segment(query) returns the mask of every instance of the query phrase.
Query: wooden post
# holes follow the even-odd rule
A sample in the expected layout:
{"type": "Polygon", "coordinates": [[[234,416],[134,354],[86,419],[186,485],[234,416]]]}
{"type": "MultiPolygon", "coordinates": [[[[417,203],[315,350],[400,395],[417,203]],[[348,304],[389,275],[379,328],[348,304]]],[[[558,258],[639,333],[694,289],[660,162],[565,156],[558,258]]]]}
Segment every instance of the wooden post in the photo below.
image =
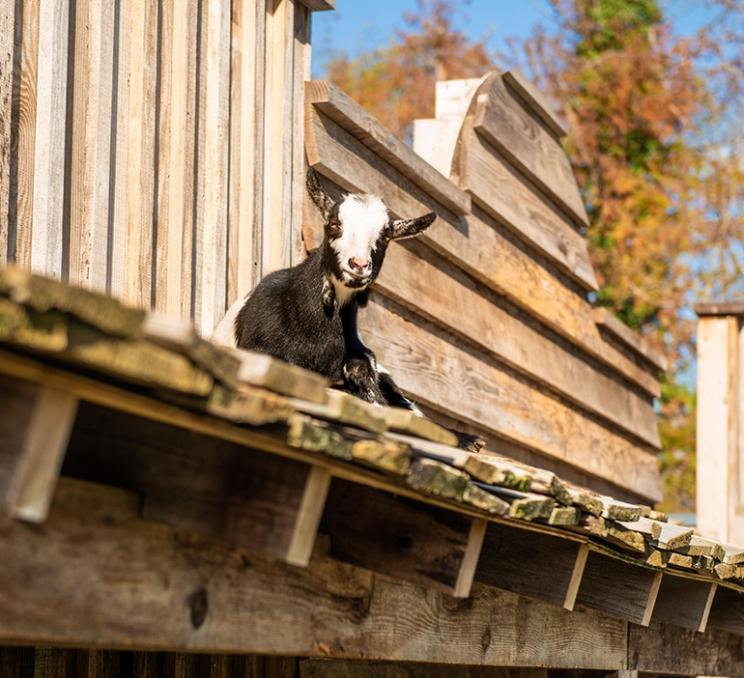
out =
{"type": "Polygon", "coordinates": [[[70,394],[14,379],[3,377],[0,381],[0,407],[4,413],[0,420],[0,509],[13,516],[32,522],[40,523],[46,519],[77,410],[77,399],[70,394]]]}
{"type": "Polygon", "coordinates": [[[741,394],[744,381],[744,333],[741,328],[744,317],[744,303],[697,305],[696,310],[700,318],[698,323],[697,474],[697,520],[700,533],[719,541],[730,543],[744,543],[744,425],[744,399],[741,394]]]}

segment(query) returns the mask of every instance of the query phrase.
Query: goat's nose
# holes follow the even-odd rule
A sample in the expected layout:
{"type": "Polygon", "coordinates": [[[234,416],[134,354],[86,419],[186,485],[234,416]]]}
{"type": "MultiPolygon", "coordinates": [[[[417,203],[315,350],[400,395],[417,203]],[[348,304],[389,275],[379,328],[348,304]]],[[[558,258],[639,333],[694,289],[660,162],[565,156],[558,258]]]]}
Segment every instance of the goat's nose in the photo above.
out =
{"type": "Polygon", "coordinates": [[[369,264],[369,260],[357,257],[351,257],[349,260],[349,264],[351,268],[357,270],[362,271],[366,269],[369,264]]]}

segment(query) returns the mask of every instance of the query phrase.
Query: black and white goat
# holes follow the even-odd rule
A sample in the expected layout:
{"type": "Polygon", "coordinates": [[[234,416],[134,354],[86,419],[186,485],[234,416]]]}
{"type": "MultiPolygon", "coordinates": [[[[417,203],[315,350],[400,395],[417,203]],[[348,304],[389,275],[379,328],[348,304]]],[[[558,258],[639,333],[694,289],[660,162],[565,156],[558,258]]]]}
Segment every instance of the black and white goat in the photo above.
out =
{"type": "Polygon", "coordinates": [[[337,387],[372,403],[417,409],[400,391],[387,371],[377,364],[374,354],[361,340],[357,327],[358,307],[366,305],[369,286],[378,276],[391,240],[417,236],[435,220],[434,212],[412,219],[393,220],[380,197],[367,194],[347,194],[337,203],[324,191],[313,169],[307,174],[307,190],[325,219],[323,243],[301,263],[293,267],[274,272],[262,280],[249,297],[236,317],[234,328],[238,347],[259,351],[325,375],[337,387]]]}

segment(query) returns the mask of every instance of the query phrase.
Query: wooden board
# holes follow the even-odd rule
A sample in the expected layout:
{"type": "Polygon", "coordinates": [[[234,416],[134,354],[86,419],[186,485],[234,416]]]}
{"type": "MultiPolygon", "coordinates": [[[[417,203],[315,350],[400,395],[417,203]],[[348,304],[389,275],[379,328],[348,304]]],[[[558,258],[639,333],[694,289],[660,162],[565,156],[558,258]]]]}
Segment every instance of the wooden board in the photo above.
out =
{"type": "Polygon", "coordinates": [[[387,129],[346,94],[327,81],[311,81],[305,84],[305,97],[307,103],[333,120],[381,158],[389,163],[438,202],[458,216],[468,213],[470,209],[470,200],[468,195],[453,184],[437,170],[422,159],[407,145],[387,129]]]}
{"type": "MultiPolygon", "coordinates": [[[[565,605],[573,582],[576,562],[582,547],[580,543],[551,536],[534,533],[527,535],[523,531],[491,522],[487,529],[479,563],[475,576],[478,581],[528,597],[537,599],[561,606],[565,605]]],[[[574,609],[570,599],[568,609],[574,609]]],[[[582,575],[578,572],[579,581],[582,575]]]]}
{"type": "Polygon", "coordinates": [[[666,358],[647,343],[639,333],[632,330],[606,308],[595,308],[592,313],[596,323],[613,337],[642,359],[648,361],[661,371],[668,370],[668,365],[666,358]]]}
{"type": "Polygon", "coordinates": [[[432,664],[408,664],[392,662],[371,662],[324,659],[306,659],[299,662],[299,678],[548,678],[548,670],[534,668],[518,669],[495,667],[440,666],[432,664]]]}
{"type": "Polygon", "coordinates": [[[529,246],[535,249],[587,291],[598,290],[596,278],[589,256],[587,244],[566,217],[538,194],[534,192],[510,163],[475,132],[470,119],[466,119],[460,133],[453,162],[453,174],[457,176],[458,185],[468,189],[479,206],[504,225],[529,246]]]}
{"type": "Polygon", "coordinates": [[[623,561],[590,551],[576,601],[579,605],[602,611],[607,614],[646,626],[650,623],[651,616],[661,580],[661,573],[631,565],[623,561]]]}
{"type": "MultiPolygon", "coordinates": [[[[655,397],[659,394],[658,380],[601,339],[591,316],[591,309],[586,300],[565,286],[524,250],[524,246],[483,212],[474,208],[473,213],[459,219],[439,209],[437,221],[417,239],[494,291],[505,296],[539,320],[609,368],[655,397]]],[[[314,114],[306,118],[306,147],[309,163],[343,190],[370,192],[385,196],[386,203],[394,215],[404,217],[420,214],[436,208],[436,203],[413,184],[329,119],[314,114]]],[[[305,238],[308,243],[319,242],[312,234],[306,219],[305,238]]]]}
{"type": "Polygon", "coordinates": [[[360,316],[362,332],[378,358],[395,376],[397,383],[415,399],[457,418],[467,419],[501,436],[581,467],[586,471],[616,482],[622,477],[625,486],[646,497],[658,497],[658,470],[655,458],[626,439],[606,429],[547,395],[526,385],[508,373],[490,364],[479,361],[468,352],[434,332],[406,320],[379,303],[371,303],[360,316]]]}
{"type": "Polygon", "coordinates": [[[61,278],[63,263],[65,179],[65,131],[68,89],[68,35],[70,3],[65,0],[56,0],[39,4],[39,31],[36,102],[39,111],[43,111],[43,115],[36,115],[33,206],[33,225],[30,247],[30,258],[25,257],[31,269],[55,278],[61,278]]]}
{"type": "Polygon", "coordinates": [[[0,548],[6,556],[0,560],[0,641],[21,637],[30,644],[101,645],[112,649],[135,646],[141,649],[327,656],[459,664],[574,667],[618,669],[626,660],[626,624],[592,613],[570,613],[557,607],[527,601],[509,593],[478,585],[469,601],[455,604],[449,596],[323,559],[314,560],[305,571],[195,537],[188,537],[166,526],[148,523],[138,519],[137,496],[131,493],[70,481],[61,483],[44,533],[16,524],[0,534],[0,548]],[[192,620],[192,599],[199,590],[208,605],[197,629],[192,620]]]}
{"type": "Polygon", "coordinates": [[[193,434],[176,428],[86,404],[81,407],[79,418],[71,439],[65,472],[89,479],[105,481],[142,492],[144,497],[144,514],[148,517],[300,565],[306,565],[309,559],[329,482],[328,471],[317,475],[309,465],[193,434]]]}
{"type": "Polygon", "coordinates": [[[538,89],[516,68],[503,73],[503,79],[508,89],[516,93],[523,103],[559,138],[567,135],[568,131],[564,123],[555,113],[552,106],[538,89]]]}
{"type": "Polygon", "coordinates": [[[485,80],[476,93],[473,124],[475,130],[490,142],[518,169],[526,175],[542,190],[562,207],[578,226],[588,225],[588,219],[568,157],[557,141],[508,90],[500,74],[494,73],[485,80]]]}
{"type": "Polygon", "coordinates": [[[744,636],[744,593],[731,589],[721,585],[717,589],[708,620],[708,626],[719,629],[742,636],[744,636]]]}
{"type": "MultiPolygon", "coordinates": [[[[600,366],[588,362],[563,342],[547,336],[543,328],[523,314],[518,313],[502,300],[463,275],[460,271],[425,248],[415,244],[403,246],[393,245],[387,253],[383,268],[374,288],[414,312],[453,333],[463,340],[555,390],[584,408],[596,413],[654,447],[659,445],[656,417],[650,398],[640,395],[604,372],[600,366]],[[470,313],[462,313],[462,309],[470,309],[470,313]]],[[[322,225],[317,221],[314,244],[320,244],[322,225]]]]}
{"type": "MultiPolygon", "coordinates": [[[[321,523],[321,531],[331,537],[330,553],[335,559],[416,584],[454,594],[468,554],[471,520],[451,513],[393,497],[385,493],[335,478],[332,484],[321,523]]],[[[458,593],[458,597],[468,597],[470,587],[458,593]]]]}
{"type": "MultiPolygon", "coordinates": [[[[114,31],[114,5],[106,0],[83,0],[76,4],[74,53],[75,75],[72,85],[72,118],[69,212],[69,281],[86,287],[105,292],[108,282],[107,260],[109,241],[109,210],[111,205],[109,176],[111,159],[112,91],[114,31]]],[[[142,36],[138,33],[138,49],[142,54],[142,36]]]]}
{"type": "Polygon", "coordinates": [[[3,4],[0,14],[0,264],[7,264],[8,244],[10,233],[10,208],[12,203],[10,192],[13,166],[16,161],[13,149],[13,136],[17,127],[17,116],[15,115],[13,91],[16,54],[16,40],[20,39],[20,27],[22,23],[22,15],[18,3],[12,2],[3,4]]]}
{"type": "Polygon", "coordinates": [[[653,620],[675,625],[702,633],[706,629],[712,604],[715,599],[717,584],[689,579],[665,574],[661,583],[653,614],[653,620]]]}
{"type": "Polygon", "coordinates": [[[642,672],[691,676],[704,675],[733,676],[741,674],[742,658],[744,654],[744,641],[741,637],[710,628],[703,634],[668,624],[654,623],[650,628],[645,629],[634,624],[629,624],[628,651],[628,666],[642,672]]]}

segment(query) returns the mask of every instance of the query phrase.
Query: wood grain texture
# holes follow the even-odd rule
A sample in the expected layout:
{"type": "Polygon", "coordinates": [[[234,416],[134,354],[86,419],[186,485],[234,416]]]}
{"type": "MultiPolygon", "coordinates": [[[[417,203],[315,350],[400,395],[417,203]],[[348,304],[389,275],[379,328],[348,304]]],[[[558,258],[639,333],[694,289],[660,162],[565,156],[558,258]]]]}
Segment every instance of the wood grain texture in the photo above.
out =
{"type": "Polygon", "coordinates": [[[558,142],[508,90],[500,73],[494,73],[485,80],[474,96],[475,108],[471,109],[474,116],[474,129],[499,150],[513,165],[527,176],[541,189],[562,207],[578,226],[588,225],[588,218],[567,155],[558,142]]]}
{"type": "Polygon", "coordinates": [[[298,0],[303,4],[313,11],[321,11],[334,10],[335,8],[336,0],[298,0]]]}
{"type": "MultiPolygon", "coordinates": [[[[374,288],[415,313],[435,323],[469,344],[516,369],[574,402],[580,407],[599,415],[653,447],[660,446],[653,403],[605,373],[599,365],[588,362],[564,343],[548,336],[538,324],[513,310],[498,297],[419,244],[414,243],[401,246],[394,244],[389,248],[383,268],[374,288]],[[461,309],[470,309],[470,313],[463,313],[461,309]]],[[[313,244],[319,244],[322,237],[321,217],[313,215],[313,244]]]]}
{"type": "Polygon", "coordinates": [[[90,479],[100,479],[144,493],[144,514],[154,520],[161,520],[178,527],[301,565],[308,562],[329,481],[328,472],[313,474],[309,465],[207,438],[161,424],[139,420],[130,416],[86,404],[81,409],[79,418],[71,439],[66,472],[90,479]],[[106,454],[99,454],[105,439],[106,454]]]}
{"type": "Polygon", "coordinates": [[[190,651],[257,653],[397,660],[455,664],[573,667],[616,669],[624,666],[626,654],[626,624],[591,613],[570,613],[553,606],[525,601],[509,593],[477,585],[470,600],[456,603],[450,597],[321,558],[305,570],[273,562],[137,519],[137,495],[72,481],[61,482],[44,534],[16,523],[0,535],[0,546],[7,557],[0,560],[0,640],[22,636],[28,643],[60,643],[190,651]],[[201,589],[209,603],[201,626],[194,628],[189,600],[201,589]],[[49,611],[64,608],[64,617],[49,611]],[[45,564],[29,569],[29,562],[45,564]]]}
{"type": "Polygon", "coordinates": [[[193,129],[189,132],[192,112],[189,108],[189,83],[197,79],[189,53],[196,50],[196,3],[190,2],[184,7],[174,11],[174,3],[168,2],[161,5],[159,45],[161,56],[159,82],[158,175],[157,199],[158,217],[155,234],[154,271],[154,307],[173,316],[188,317],[190,312],[190,288],[184,289],[182,282],[186,268],[191,269],[191,262],[185,261],[186,241],[190,240],[191,225],[187,217],[189,210],[188,199],[190,195],[189,184],[193,184],[192,164],[193,160],[193,129]]]}
{"type": "Polygon", "coordinates": [[[429,588],[433,588],[453,594],[466,553],[471,521],[466,518],[420,504],[395,498],[387,494],[335,478],[332,484],[321,525],[321,531],[331,536],[330,553],[335,559],[429,588]]]}
{"type": "Polygon", "coordinates": [[[65,181],[66,119],[68,88],[68,38],[70,3],[65,0],[53,0],[39,4],[39,29],[37,83],[37,108],[44,114],[36,116],[34,168],[33,221],[30,248],[30,266],[33,270],[58,279],[62,276],[63,264],[65,181]]]}
{"type": "MultiPolygon", "coordinates": [[[[114,32],[114,5],[106,0],[82,0],[76,3],[74,52],[75,74],[72,90],[72,125],[70,185],[69,281],[101,291],[106,291],[109,277],[107,263],[110,196],[110,184],[113,58],[114,32]]],[[[141,38],[138,47],[142,51],[141,38]]]]}
{"type": "Polygon", "coordinates": [[[479,206],[505,225],[529,246],[534,248],[587,291],[594,291],[598,289],[596,278],[589,256],[587,244],[567,218],[527,184],[524,179],[500,153],[474,131],[472,118],[468,117],[461,128],[453,160],[452,171],[461,187],[467,188],[479,206]]]}
{"type": "Polygon", "coordinates": [[[649,598],[656,597],[657,585],[657,572],[628,564],[622,561],[590,551],[576,601],[578,605],[601,611],[612,616],[647,626],[650,620],[649,614],[649,598]]]}
{"type": "Polygon", "coordinates": [[[294,43],[293,38],[294,20],[294,4],[289,0],[266,0],[265,57],[265,67],[263,100],[258,100],[257,105],[263,106],[264,133],[262,190],[263,214],[264,223],[270,224],[270,237],[262,237],[262,275],[287,266],[291,263],[292,225],[290,221],[292,209],[292,140],[291,136],[294,100],[292,84],[294,43]]]}
{"type": "Polygon", "coordinates": [[[593,317],[596,323],[642,359],[646,360],[662,371],[668,369],[667,359],[660,353],[651,347],[638,332],[633,331],[606,308],[595,308],[593,312],[593,317]]]}
{"type": "Polygon", "coordinates": [[[194,272],[194,319],[203,336],[209,336],[224,312],[227,298],[228,178],[228,156],[230,93],[229,83],[230,65],[230,4],[217,0],[209,0],[201,5],[201,62],[200,81],[198,195],[195,231],[194,272]]]}
{"type": "Polygon", "coordinates": [[[251,0],[233,0],[231,16],[232,31],[231,42],[230,109],[230,179],[229,202],[227,303],[231,304],[249,293],[260,278],[261,251],[260,196],[257,180],[262,174],[262,108],[256,105],[261,84],[263,61],[263,30],[265,19],[265,9],[262,2],[251,0]],[[249,116],[241,113],[253,109],[253,115],[249,116]]]}
{"type": "Polygon", "coordinates": [[[2,408],[6,415],[3,419],[0,441],[0,469],[2,476],[0,483],[0,504],[9,515],[34,523],[41,523],[46,519],[64,456],[77,409],[77,399],[69,394],[52,389],[36,386],[20,380],[2,378],[2,408]]]}
{"type": "Polygon", "coordinates": [[[503,79],[508,88],[515,92],[535,115],[559,138],[567,135],[568,131],[564,123],[556,114],[552,106],[541,92],[516,68],[503,73],[503,79]]]}
{"type": "Polygon", "coordinates": [[[333,120],[343,128],[438,202],[457,215],[464,215],[470,211],[470,201],[468,195],[456,187],[437,170],[422,159],[408,146],[399,139],[347,95],[327,81],[311,81],[305,84],[305,95],[307,103],[333,120]]]}
{"type": "Polygon", "coordinates": [[[478,581],[531,598],[535,598],[556,605],[564,605],[581,544],[551,536],[534,533],[528,536],[522,531],[492,522],[488,527],[476,575],[478,581]],[[549,561],[550,567],[545,566],[549,561]]]}
{"type": "MultiPolygon", "coordinates": [[[[408,217],[434,210],[438,213],[437,221],[417,239],[462,270],[497,293],[504,295],[534,317],[593,357],[601,361],[612,373],[622,377],[656,397],[659,393],[658,379],[601,339],[591,315],[591,308],[585,299],[564,285],[548,270],[531,256],[496,222],[482,211],[474,207],[472,214],[459,219],[438,208],[435,201],[328,118],[313,114],[306,118],[306,147],[309,163],[344,191],[369,192],[385,196],[385,202],[396,217],[408,217]]],[[[318,240],[312,235],[311,220],[306,220],[305,241],[312,247],[318,240]]],[[[313,207],[305,212],[311,216],[313,207]]]]}
{"type": "Polygon", "coordinates": [[[463,348],[447,340],[433,329],[408,321],[381,303],[371,303],[360,316],[362,332],[383,365],[395,375],[396,382],[416,400],[456,418],[469,420],[503,437],[580,467],[587,472],[617,482],[620,477],[624,485],[650,499],[658,496],[658,469],[654,456],[541,391],[530,387],[508,372],[478,359],[463,348]]]}
{"type": "Polygon", "coordinates": [[[723,586],[719,586],[716,592],[710,612],[708,621],[708,625],[714,628],[724,630],[736,634],[740,636],[744,636],[744,594],[723,586]]]}
{"type": "Polygon", "coordinates": [[[703,633],[707,625],[707,620],[710,610],[711,589],[714,595],[717,584],[668,575],[664,575],[654,609],[653,620],[675,625],[703,633]]]}
{"type": "Polygon", "coordinates": [[[33,225],[35,147],[36,143],[36,121],[39,113],[37,103],[38,92],[39,18],[40,6],[36,0],[22,0],[22,30],[20,50],[20,71],[18,75],[17,126],[14,142],[16,155],[15,181],[11,188],[11,213],[8,252],[8,257],[27,269],[30,265],[33,225]]]}
{"type": "Polygon", "coordinates": [[[17,11],[17,2],[4,2],[0,7],[0,264],[5,264],[7,260],[10,231],[9,223],[11,202],[10,197],[14,159],[13,143],[14,129],[18,124],[14,115],[13,92],[16,52],[15,43],[22,19],[22,14],[17,11]]]}
{"type": "Polygon", "coordinates": [[[391,662],[369,662],[326,659],[300,659],[299,678],[549,678],[547,669],[531,668],[519,669],[496,667],[475,667],[441,666],[430,664],[407,664],[391,662]]]}
{"type": "Polygon", "coordinates": [[[643,672],[694,676],[699,675],[734,676],[741,675],[742,659],[744,655],[744,638],[718,630],[709,628],[705,634],[667,624],[653,623],[648,629],[633,624],[629,624],[628,647],[628,667],[643,672]]]}

